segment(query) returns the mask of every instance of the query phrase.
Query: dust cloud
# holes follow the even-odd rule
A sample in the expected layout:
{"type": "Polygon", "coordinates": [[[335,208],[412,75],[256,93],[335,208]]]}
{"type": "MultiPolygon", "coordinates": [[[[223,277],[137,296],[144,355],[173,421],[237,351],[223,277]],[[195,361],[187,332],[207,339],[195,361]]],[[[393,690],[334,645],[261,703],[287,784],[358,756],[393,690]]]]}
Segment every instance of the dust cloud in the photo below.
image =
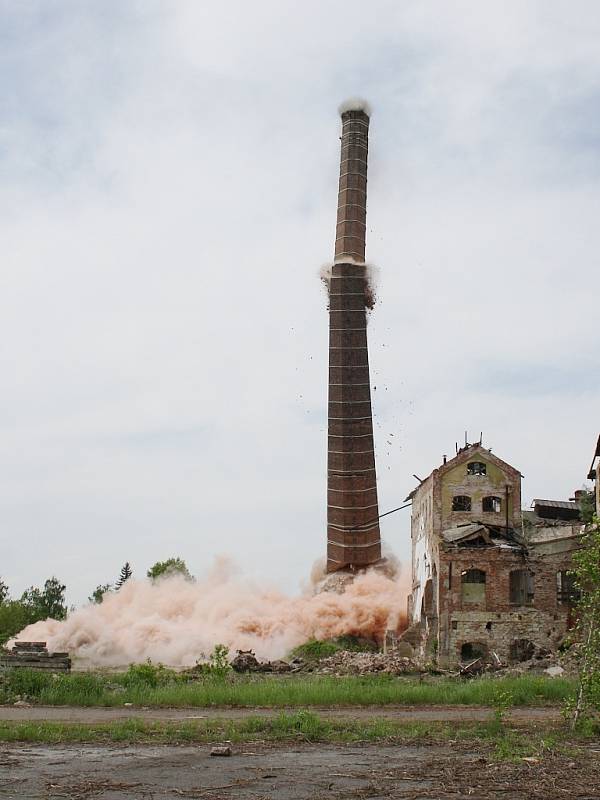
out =
{"type": "Polygon", "coordinates": [[[322,576],[321,568],[315,567],[312,578],[313,584],[304,594],[294,597],[242,578],[228,559],[218,558],[207,575],[194,583],[174,575],[155,582],[131,579],[118,591],[105,595],[104,603],[88,605],[72,612],[65,621],[47,620],[28,626],[16,637],[23,641],[46,641],[51,652],[66,651],[89,666],[120,666],[149,659],[173,666],[187,666],[205,658],[219,642],[231,649],[253,649],[259,658],[284,658],[292,648],[312,638],[325,639],[348,634],[381,640],[386,629],[405,627],[406,590],[399,579],[373,570],[356,576],[340,593],[316,590],[315,584],[322,576]]]}

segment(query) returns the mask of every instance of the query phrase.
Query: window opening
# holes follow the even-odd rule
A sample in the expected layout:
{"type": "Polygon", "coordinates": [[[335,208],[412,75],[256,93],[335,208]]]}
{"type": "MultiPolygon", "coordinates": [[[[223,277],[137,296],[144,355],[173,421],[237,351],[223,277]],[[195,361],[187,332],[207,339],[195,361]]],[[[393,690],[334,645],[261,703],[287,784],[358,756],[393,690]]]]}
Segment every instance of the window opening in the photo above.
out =
{"type": "Polygon", "coordinates": [[[467,466],[467,474],[470,475],[485,476],[487,467],[485,463],[481,462],[470,462],[467,466]]]}
{"type": "Polygon", "coordinates": [[[471,511],[471,498],[468,496],[454,496],[452,503],[452,511],[464,511],[468,512],[471,511]]]}
{"type": "Polygon", "coordinates": [[[527,570],[516,570],[510,572],[510,603],[516,605],[532,605],[534,598],[534,577],[532,573],[527,570]]]}
{"type": "Polygon", "coordinates": [[[579,601],[581,598],[581,592],[575,583],[575,577],[570,571],[565,570],[557,572],[557,599],[559,603],[571,603],[579,601]]]}
{"type": "Polygon", "coordinates": [[[465,603],[481,603],[485,602],[486,582],[486,573],[478,569],[471,569],[461,572],[462,594],[462,598],[465,603]]]}
{"type": "Polygon", "coordinates": [[[466,642],[461,647],[461,661],[471,661],[480,658],[486,658],[488,650],[485,644],[477,642],[466,642]]]}
{"type": "Polygon", "coordinates": [[[501,512],[502,503],[501,498],[496,496],[489,496],[483,498],[482,503],[482,512],[497,513],[501,512]]]}

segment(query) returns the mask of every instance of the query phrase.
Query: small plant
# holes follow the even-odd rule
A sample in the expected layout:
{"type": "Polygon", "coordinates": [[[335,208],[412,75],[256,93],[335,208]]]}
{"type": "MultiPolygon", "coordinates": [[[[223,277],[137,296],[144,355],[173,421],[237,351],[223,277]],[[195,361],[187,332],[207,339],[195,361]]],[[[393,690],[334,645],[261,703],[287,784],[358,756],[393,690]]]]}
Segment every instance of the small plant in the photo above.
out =
{"type": "Polygon", "coordinates": [[[232,669],[229,663],[229,648],[222,644],[216,644],[209,658],[209,662],[197,662],[196,667],[196,671],[205,676],[221,679],[224,679],[232,669]]]}
{"type": "Polygon", "coordinates": [[[503,725],[506,713],[509,708],[514,705],[514,699],[509,690],[497,688],[494,692],[492,699],[492,704],[494,711],[494,727],[499,731],[503,730],[503,725]]]}
{"type": "Polygon", "coordinates": [[[161,664],[153,664],[149,658],[145,663],[139,664],[130,664],[129,668],[122,678],[123,684],[129,688],[139,686],[155,688],[177,680],[177,675],[174,671],[167,668],[161,664]]]}

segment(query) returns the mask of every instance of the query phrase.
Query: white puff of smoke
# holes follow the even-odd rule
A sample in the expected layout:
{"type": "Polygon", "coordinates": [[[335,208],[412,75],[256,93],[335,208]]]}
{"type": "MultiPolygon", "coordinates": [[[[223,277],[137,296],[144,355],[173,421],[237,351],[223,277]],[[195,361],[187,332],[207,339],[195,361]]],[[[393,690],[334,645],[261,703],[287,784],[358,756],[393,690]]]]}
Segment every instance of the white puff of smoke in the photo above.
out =
{"type": "Polygon", "coordinates": [[[206,577],[193,583],[180,576],[172,576],[156,582],[129,579],[118,592],[109,593],[101,604],[91,604],[73,612],[63,621],[47,620],[28,626],[16,638],[28,641],[46,641],[50,652],[66,651],[89,666],[120,666],[149,659],[174,666],[191,665],[211,652],[216,644],[224,644],[230,649],[253,649],[259,658],[282,658],[294,647],[312,638],[323,639],[349,634],[381,640],[386,630],[405,618],[406,588],[396,580],[373,570],[355,577],[342,594],[330,592],[290,597],[273,588],[256,585],[236,575],[227,560],[220,559],[206,577]]]}
{"type": "Polygon", "coordinates": [[[332,263],[324,263],[319,269],[319,277],[322,282],[326,288],[328,295],[330,290],[331,283],[332,269],[332,263]]]}
{"type": "Polygon", "coordinates": [[[355,257],[348,255],[343,256],[335,257],[334,264],[351,264],[356,265],[365,266],[365,262],[354,258],[355,257]]]}
{"type": "Polygon", "coordinates": [[[347,111],[363,111],[369,118],[372,114],[372,110],[370,104],[365,99],[358,97],[351,97],[341,103],[338,109],[340,116],[347,111]]]}

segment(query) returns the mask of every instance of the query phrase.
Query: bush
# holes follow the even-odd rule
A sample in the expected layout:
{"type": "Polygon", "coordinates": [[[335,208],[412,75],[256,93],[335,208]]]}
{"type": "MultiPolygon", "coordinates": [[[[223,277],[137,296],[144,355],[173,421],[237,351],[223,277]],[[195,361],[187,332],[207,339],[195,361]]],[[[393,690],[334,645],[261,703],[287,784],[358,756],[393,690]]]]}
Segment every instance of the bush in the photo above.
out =
{"type": "Polygon", "coordinates": [[[311,640],[297,647],[292,651],[292,655],[298,657],[302,658],[307,661],[317,661],[321,659],[332,655],[341,650],[357,652],[373,652],[378,650],[377,645],[372,641],[349,635],[343,636],[329,640],[311,640]]]}
{"type": "Polygon", "coordinates": [[[208,663],[196,663],[195,671],[208,677],[213,677],[223,679],[232,669],[229,663],[229,651],[228,647],[222,644],[216,644],[212,652],[208,663]]]}
{"type": "Polygon", "coordinates": [[[128,688],[140,687],[141,686],[154,688],[180,680],[180,675],[161,664],[154,665],[149,658],[146,663],[138,664],[130,664],[127,672],[122,675],[121,680],[122,684],[128,688]]]}
{"type": "Polygon", "coordinates": [[[19,695],[37,699],[52,684],[53,678],[52,674],[35,670],[22,668],[14,668],[7,673],[6,684],[6,690],[9,695],[19,695]]]}

